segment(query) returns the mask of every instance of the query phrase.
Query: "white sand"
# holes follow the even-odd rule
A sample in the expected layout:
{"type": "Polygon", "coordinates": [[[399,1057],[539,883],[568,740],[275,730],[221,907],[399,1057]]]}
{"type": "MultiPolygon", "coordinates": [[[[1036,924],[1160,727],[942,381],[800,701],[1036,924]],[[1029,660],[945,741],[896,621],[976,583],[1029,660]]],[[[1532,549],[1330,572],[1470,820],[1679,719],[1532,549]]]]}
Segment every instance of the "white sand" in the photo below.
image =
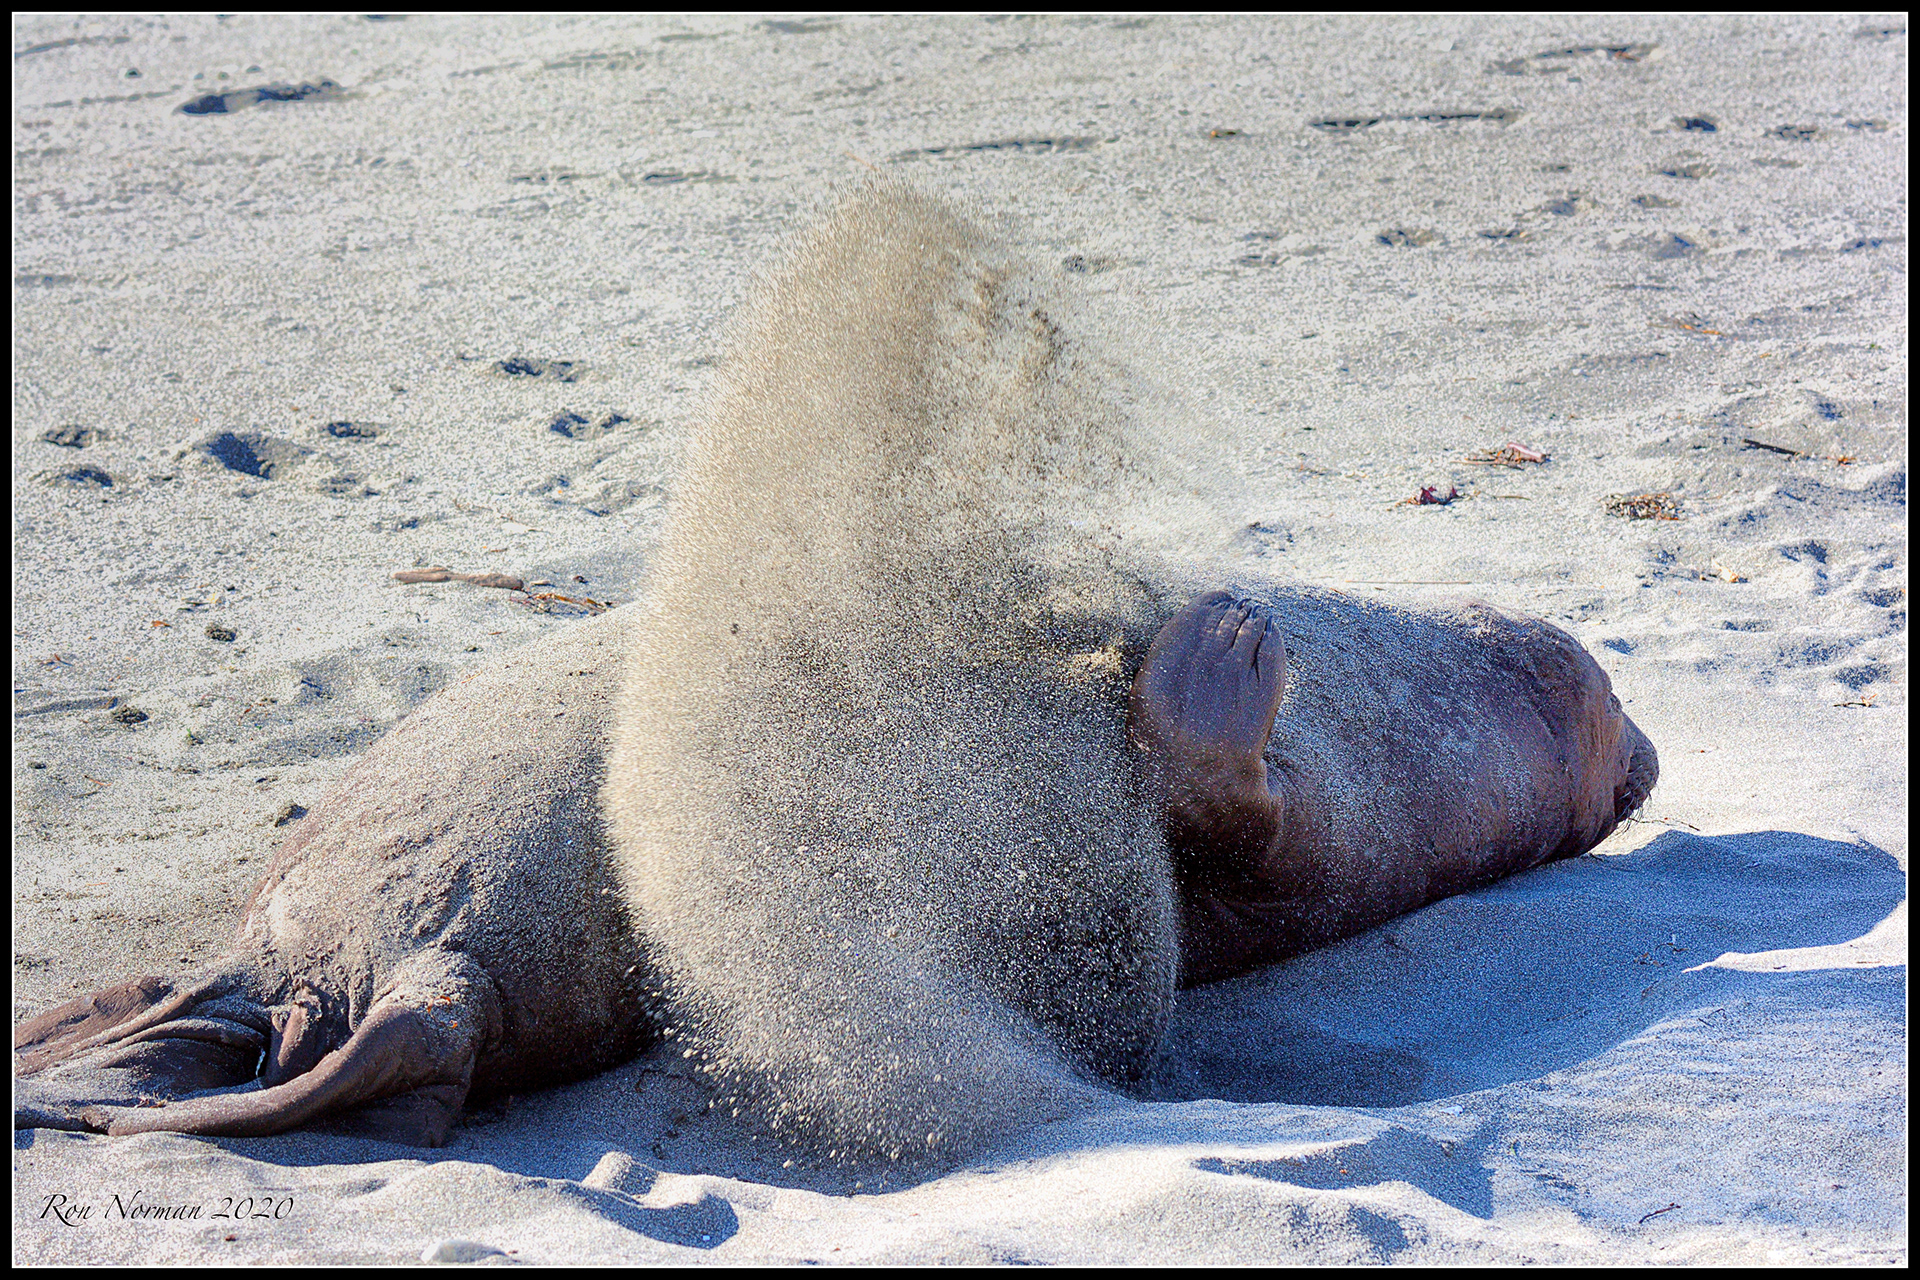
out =
{"type": "Polygon", "coordinates": [[[1591,648],[1661,753],[1662,783],[1639,821],[1590,856],[1442,903],[1337,947],[1185,997],[1156,1100],[1041,1129],[945,1175],[862,1186],[770,1156],[715,1118],[665,1056],[480,1113],[437,1154],[308,1133],[258,1140],[16,1134],[15,1262],[382,1261],[504,1253],[522,1261],[1906,1261],[1906,49],[1905,18],[1269,19],[407,20],[244,18],[15,20],[15,1019],[127,974],[175,971],[217,953],[283,826],[386,727],[485,656],[573,624],[477,586],[396,586],[388,574],[419,563],[510,573],[593,598],[634,599],[722,321],[777,242],[861,158],[1010,217],[1022,242],[1074,264],[1132,335],[1145,370],[1200,403],[1254,481],[1260,569],[1420,602],[1462,592],[1555,619],[1591,648]],[[202,93],[328,77],[349,95],[196,117],[174,109],[202,93]],[[257,433],[279,468],[245,475],[194,448],[220,432],[257,433]],[[1679,521],[1609,517],[1603,498],[1658,489],[1678,500],[1679,521]],[[1465,465],[1465,453],[1516,439],[1553,457],[1523,471],[1465,465]],[[509,357],[578,361],[577,382],[489,373],[509,357]],[[197,1221],[121,1217],[133,1198],[199,1210],[197,1221]],[[1431,484],[1469,494],[1447,507],[1392,505],[1431,484]],[[212,1218],[264,1193],[281,1217],[212,1218]],[[79,449],[41,439],[65,426],[95,432],[79,449]],[[563,410],[589,420],[574,439],[548,429],[563,410]]]}

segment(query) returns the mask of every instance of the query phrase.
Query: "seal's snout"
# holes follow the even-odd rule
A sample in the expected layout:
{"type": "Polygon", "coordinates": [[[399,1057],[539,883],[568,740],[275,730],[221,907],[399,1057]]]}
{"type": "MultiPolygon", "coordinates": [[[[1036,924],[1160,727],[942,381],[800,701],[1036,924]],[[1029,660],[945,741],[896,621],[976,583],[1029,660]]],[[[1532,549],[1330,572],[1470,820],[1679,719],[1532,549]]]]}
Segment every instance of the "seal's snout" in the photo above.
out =
{"type": "Polygon", "coordinates": [[[1645,802],[1658,779],[1658,758],[1652,743],[1631,719],[1622,715],[1623,733],[1628,749],[1628,759],[1625,777],[1615,791],[1615,820],[1622,820],[1637,811],[1645,802]]]}

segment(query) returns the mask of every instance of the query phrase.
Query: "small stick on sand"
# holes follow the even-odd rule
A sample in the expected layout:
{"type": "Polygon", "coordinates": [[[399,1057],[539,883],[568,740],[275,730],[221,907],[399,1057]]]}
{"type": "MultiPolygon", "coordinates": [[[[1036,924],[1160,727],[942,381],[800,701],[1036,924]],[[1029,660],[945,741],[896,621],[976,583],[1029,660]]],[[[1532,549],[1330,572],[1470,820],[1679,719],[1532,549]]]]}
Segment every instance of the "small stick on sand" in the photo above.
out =
{"type": "Polygon", "coordinates": [[[1549,456],[1543,452],[1531,449],[1514,441],[1510,441],[1497,449],[1476,451],[1467,455],[1465,462],[1474,465],[1498,465],[1517,469],[1526,464],[1538,464],[1546,462],[1549,456]]]}
{"type": "MultiPolygon", "coordinates": [[[[523,594],[515,602],[542,612],[547,610],[534,602],[562,603],[584,609],[593,615],[606,612],[614,607],[612,603],[571,596],[556,592],[528,592],[526,583],[520,578],[498,573],[462,573],[436,566],[427,568],[397,571],[391,575],[394,580],[405,583],[428,583],[459,581],[482,587],[501,589],[523,594]]],[[[543,582],[534,585],[548,585],[543,582]]]]}
{"type": "Polygon", "coordinates": [[[1750,438],[1743,438],[1743,443],[1746,447],[1770,451],[1797,458],[1807,458],[1818,457],[1838,465],[1850,465],[1857,460],[1856,455],[1814,455],[1808,452],[1796,450],[1763,442],[1750,438]]]}
{"type": "MultiPolygon", "coordinates": [[[[583,597],[574,597],[555,592],[527,593],[515,602],[530,608],[535,608],[534,602],[558,602],[586,609],[592,616],[610,610],[613,606],[611,602],[602,602],[583,597]]],[[[546,612],[545,608],[540,608],[536,611],[546,612]]]]}
{"type": "Polygon", "coordinates": [[[522,579],[508,575],[496,573],[479,573],[475,574],[455,572],[443,567],[431,567],[423,569],[398,571],[391,575],[394,580],[404,583],[431,583],[451,581],[459,581],[479,586],[514,591],[522,591],[526,588],[522,579]]]}
{"type": "Polygon", "coordinates": [[[1653,1211],[1642,1217],[1639,1222],[1643,1224],[1653,1218],[1678,1209],[1682,1207],[1677,1203],[1671,1203],[1664,1208],[1653,1211]]]}
{"type": "MultiPolygon", "coordinates": [[[[1693,333],[1714,336],[1726,336],[1723,332],[1709,328],[1705,320],[1697,316],[1673,316],[1665,322],[1669,326],[1693,333]]],[[[1656,328],[1660,322],[1655,322],[1656,328]]]]}

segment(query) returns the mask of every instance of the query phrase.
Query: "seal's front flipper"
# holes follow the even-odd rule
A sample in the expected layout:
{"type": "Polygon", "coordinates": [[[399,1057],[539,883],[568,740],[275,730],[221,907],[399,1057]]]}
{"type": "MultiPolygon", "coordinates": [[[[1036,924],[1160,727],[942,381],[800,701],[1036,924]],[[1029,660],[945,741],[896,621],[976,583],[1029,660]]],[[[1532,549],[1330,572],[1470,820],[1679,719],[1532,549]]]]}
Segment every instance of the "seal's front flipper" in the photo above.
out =
{"type": "Polygon", "coordinates": [[[1262,609],[1223,590],[1198,597],[1159,630],[1133,686],[1130,725],[1139,746],[1181,743],[1256,759],[1265,748],[1286,682],[1286,649],[1262,609]]]}
{"type": "Polygon", "coordinates": [[[1264,753],[1285,687],[1286,659],[1284,644],[1261,608],[1222,590],[1199,597],[1168,622],[1157,635],[1132,687],[1129,734],[1146,756],[1149,784],[1163,812],[1180,877],[1210,882],[1257,877],[1266,854],[1279,837],[1283,806],[1268,790],[1264,753]]]}

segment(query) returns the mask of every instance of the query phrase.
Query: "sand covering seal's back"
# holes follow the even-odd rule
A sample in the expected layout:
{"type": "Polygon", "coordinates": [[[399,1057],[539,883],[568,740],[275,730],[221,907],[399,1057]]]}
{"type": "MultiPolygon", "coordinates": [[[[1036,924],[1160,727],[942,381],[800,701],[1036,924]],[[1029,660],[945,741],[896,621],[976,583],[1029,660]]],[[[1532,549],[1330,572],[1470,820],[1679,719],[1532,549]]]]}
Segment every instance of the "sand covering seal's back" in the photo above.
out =
{"type": "Polygon", "coordinates": [[[1121,646],[1139,639],[1164,559],[1115,526],[1113,513],[1180,510],[1163,485],[1164,452],[1102,371],[1063,335],[1057,299],[987,234],[937,201],[896,185],[872,184],[838,207],[748,305],[680,491],[629,674],[608,793],[629,894],[670,969],[689,1051],[775,1126],[828,1150],[894,1154],[950,1144],[988,1125],[1016,1124],[1087,1090],[1083,1079],[1137,1079],[1165,1025],[1176,962],[1164,842],[1141,804],[1126,743],[1121,646]]]}

